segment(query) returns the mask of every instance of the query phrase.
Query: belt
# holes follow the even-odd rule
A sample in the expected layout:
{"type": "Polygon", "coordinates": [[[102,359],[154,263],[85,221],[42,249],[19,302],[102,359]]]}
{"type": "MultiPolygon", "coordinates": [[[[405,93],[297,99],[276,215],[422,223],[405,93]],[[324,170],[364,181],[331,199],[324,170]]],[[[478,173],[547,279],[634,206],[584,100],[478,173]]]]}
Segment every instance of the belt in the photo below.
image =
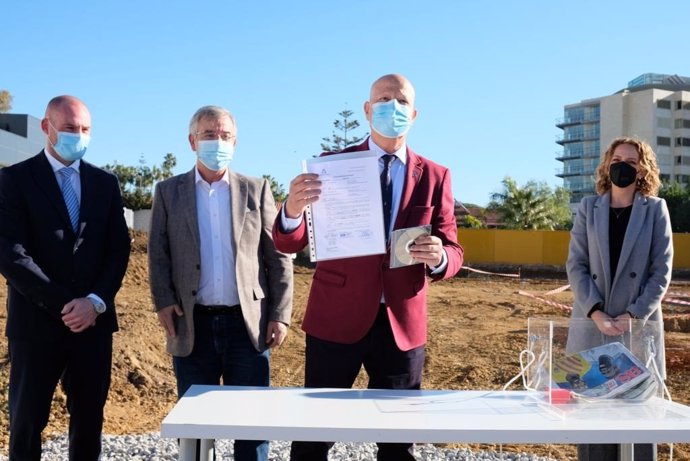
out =
{"type": "Polygon", "coordinates": [[[194,304],[194,311],[199,313],[211,315],[224,315],[237,313],[242,311],[240,305],[229,306],[225,305],[210,305],[194,304]]]}

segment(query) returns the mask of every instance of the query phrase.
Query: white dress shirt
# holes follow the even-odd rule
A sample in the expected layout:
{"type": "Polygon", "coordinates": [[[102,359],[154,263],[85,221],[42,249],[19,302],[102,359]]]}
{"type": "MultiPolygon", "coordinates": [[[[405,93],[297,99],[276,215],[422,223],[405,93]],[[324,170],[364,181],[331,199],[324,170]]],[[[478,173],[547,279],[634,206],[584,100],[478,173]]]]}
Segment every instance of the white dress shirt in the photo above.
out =
{"type": "Polygon", "coordinates": [[[201,264],[199,286],[196,296],[196,303],[207,305],[226,305],[230,306],[240,304],[235,273],[235,257],[232,245],[232,236],[229,179],[227,170],[222,179],[211,184],[204,180],[195,167],[195,182],[198,228],[199,226],[201,264]]]}

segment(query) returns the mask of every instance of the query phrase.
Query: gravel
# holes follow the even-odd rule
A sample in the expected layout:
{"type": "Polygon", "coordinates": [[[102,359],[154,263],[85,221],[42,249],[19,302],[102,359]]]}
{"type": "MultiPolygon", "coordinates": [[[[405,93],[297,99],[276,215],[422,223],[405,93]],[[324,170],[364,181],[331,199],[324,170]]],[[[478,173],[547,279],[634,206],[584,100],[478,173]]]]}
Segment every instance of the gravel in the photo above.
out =
{"type": "MultiPolygon", "coordinates": [[[[170,439],[161,439],[157,433],[119,436],[103,435],[103,452],[100,461],[167,461],[177,460],[177,441],[170,439]]],[[[526,453],[506,453],[502,454],[490,451],[473,452],[467,449],[443,449],[427,444],[416,446],[415,454],[418,460],[425,461],[556,461],[551,458],[542,457],[526,453]]],[[[376,445],[372,443],[336,443],[329,453],[329,461],[367,461],[376,459],[376,445]]],[[[68,438],[64,435],[46,441],[43,446],[42,461],[60,461],[67,460],[68,438]]],[[[270,443],[269,461],[289,461],[289,442],[274,441],[270,443]]],[[[216,461],[230,461],[234,459],[232,445],[229,441],[222,440],[216,442],[216,461]]],[[[0,461],[7,461],[7,456],[0,456],[0,461]]]]}

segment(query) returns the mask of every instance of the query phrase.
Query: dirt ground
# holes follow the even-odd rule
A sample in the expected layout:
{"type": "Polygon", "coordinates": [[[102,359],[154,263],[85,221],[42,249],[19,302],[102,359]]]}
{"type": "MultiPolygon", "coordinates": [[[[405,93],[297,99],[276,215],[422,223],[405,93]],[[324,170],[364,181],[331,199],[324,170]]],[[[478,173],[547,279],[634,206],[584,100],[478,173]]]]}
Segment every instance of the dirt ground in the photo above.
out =
{"type": "MultiPolygon", "coordinates": [[[[531,317],[564,318],[569,314],[559,308],[529,297],[518,295],[518,289],[540,294],[566,284],[563,274],[525,274],[519,279],[483,276],[463,271],[458,278],[432,284],[429,294],[429,337],[423,387],[430,389],[475,389],[498,390],[519,371],[518,354],[526,345],[527,319],[531,317]]],[[[162,420],[174,404],[176,397],[171,361],[164,348],[164,335],[158,324],[150,302],[144,239],[137,236],[124,285],[117,298],[120,330],[115,336],[111,391],[106,408],[105,432],[111,434],[158,432],[162,420]]],[[[304,335],[300,328],[313,271],[296,265],[293,323],[287,340],[272,356],[272,386],[298,386],[302,385],[304,356],[304,335]]],[[[690,329],[687,319],[667,320],[667,346],[668,386],[675,401],[690,405],[690,387],[687,382],[690,365],[690,329]]],[[[1,340],[0,348],[0,453],[6,454],[8,437],[7,402],[7,384],[9,367],[6,340],[1,340]]],[[[569,445],[531,446],[502,446],[503,451],[528,451],[559,459],[575,459],[575,448],[569,445]]],[[[54,406],[45,436],[66,432],[68,419],[64,407],[64,395],[58,390],[54,400],[54,406]]],[[[674,445],[674,460],[690,460],[690,445],[674,445]]],[[[571,304],[572,292],[566,291],[548,298],[561,303],[571,304]]],[[[690,283],[681,281],[675,283],[672,289],[690,291],[690,283]]],[[[0,305],[5,305],[7,293],[5,283],[0,283],[0,305]]],[[[472,445],[473,449],[499,449],[498,445],[472,445]]],[[[660,459],[668,459],[668,446],[662,444],[660,459]]],[[[6,314],[4,308],[0,313],[0,328],[4,329],[6,314]]],[[[665,307],[667,314],[680,314],[682,310],[665,307]]],[[[366,387],[364,379],[360,376],[357,386],[366,387]]]]}

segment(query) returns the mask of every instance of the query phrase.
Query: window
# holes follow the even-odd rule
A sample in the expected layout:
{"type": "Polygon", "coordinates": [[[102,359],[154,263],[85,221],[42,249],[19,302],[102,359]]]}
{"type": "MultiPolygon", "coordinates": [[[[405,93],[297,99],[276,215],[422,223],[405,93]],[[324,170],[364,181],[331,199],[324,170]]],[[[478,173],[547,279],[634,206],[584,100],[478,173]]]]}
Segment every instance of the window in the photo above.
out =
{"type": "Polygon", "coordinates": [[[667,100],[658,100],[657,103],[657,107],[661,109],[671,109],[671,101],[667,100]]]}
{"type": "Polygon", "coordinates": [[[670,146],[671,144],[671,138],[669,137],[663,137],[659,136],[658,138],[657,136],[657,145],[660,146],[670,146]]]}
{"type": "Polygon", "coordinates": [[[675,146],[690,146],[690,138],[678,137],[676,138],[675,139],[675,146]]]}
{"type": "Polygon", "coordinates": [[[682,159],[681,161],[682,157],[680,156],[676,156],[675,159],[675,164],[677,165],[681,165],[682,159]]]}
{"type": "Polygon", "coordinates": [[[671,128],[671,118],[665,117],[660,117],[658,118],[657,119],[657,127],[660,128],[671,128]]]}
{"type": "Polygon", "coordinates": [[[677,110],[681,110],[682,108],[682,101],[678,100],[680,101],[676,101],[676,108],[677,110]]]}
{"type": "Polygon", "coordinates": [[[690,120],[686,119],[675,119],[674,122],[674,126],[676,129],[685,128],[690,128],[690,120]]]}

